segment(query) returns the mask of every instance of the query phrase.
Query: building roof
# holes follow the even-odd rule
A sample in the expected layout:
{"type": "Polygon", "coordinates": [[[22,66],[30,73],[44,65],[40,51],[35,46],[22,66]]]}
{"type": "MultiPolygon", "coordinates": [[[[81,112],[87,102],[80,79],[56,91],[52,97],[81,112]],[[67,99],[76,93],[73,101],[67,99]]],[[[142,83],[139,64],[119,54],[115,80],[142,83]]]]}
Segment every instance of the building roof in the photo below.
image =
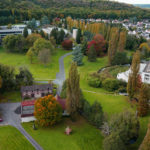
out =
{"type": "Polygon", "coordinates": [[[29,100],[31,101],[27,100],[22,102],[21,101],[21,106],[24,106],[22,107],[26,106],[30,106],[34,105],[36,100],[29,100]]]}
{"type": "Polygon", "coordinates": [[[22,86],[21,88],[21,92],[32,91],[33,91],[40,90],[38,91],[43,90],[49,90],[47,89],[52,90],[53,88],[52,84],[40,84],[42,85],[38,85],[26,86],[22,86]]]}

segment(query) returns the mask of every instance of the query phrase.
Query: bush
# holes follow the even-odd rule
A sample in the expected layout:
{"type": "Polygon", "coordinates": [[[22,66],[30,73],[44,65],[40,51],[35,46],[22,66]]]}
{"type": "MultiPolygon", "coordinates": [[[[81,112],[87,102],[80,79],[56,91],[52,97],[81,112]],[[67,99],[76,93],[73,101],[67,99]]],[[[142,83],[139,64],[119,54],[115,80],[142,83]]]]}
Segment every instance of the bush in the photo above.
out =
{"type": "Polygon", "coordinates": [[[101,87],[102,82],[99,74],[95,72],[91,74],[90,74],[88,78],[88,85],[92,87],[97,88],[101,87]]]}
{"type": "Polygon", "coordinates": [[[130,63],[130,61],[127,57],[126,53],[124,52],[117,52],[113,58],[111,64],[114,65],[122,65],[130,63]]]}
{"type": "Polygon", "coordinates": [[[67,50],[71,50],[73,45],[73,42],[70,40],[64,40],[62,43],[62,47],[67,50]]]}
{"type": "Polygon", "coordinates": [[[96,100],[92,106],[91,106],[87,100],[84,100],[83,103],[83,111],[82,115],[92,124],[99,128],[101,127],[103,119],[103,113],[101,105],[96,100]]]}
{"type": "Polygon", "coordinates": [[[100,102],[99,104],[96,100],[93,105],[92,104],[91,109],[90,120],[92,124],[99,128],[101,127],[103,120],[103,113],[102,108],[100,104],[100,102]]]}
{"type": "Polygon", "coordinates": [[[51,126],[57,123],[61,120],[62,114],[62,109],[60,105],[52,95],[49,95],[38,99],[35,103],[35,107],[34,114],[37,120],[37,123],[41,126],[51,126]]]}
{"type": "Polygon", "coordinates": [[[104,150],[126,150],[125,146],[121,139],[120,140],[120,135],[119,137],[118,133],[114,132],[116,133],[113,133],[105,138],[103,142],[103,144],[104,150]]]}
{"type": "Polygon", "coordinates": [[[115,79],[108,78],[106,79],[102,82],[102,87],[108,91],[112,92],[117,90],[119,87],[119,81],[115,79]]]}

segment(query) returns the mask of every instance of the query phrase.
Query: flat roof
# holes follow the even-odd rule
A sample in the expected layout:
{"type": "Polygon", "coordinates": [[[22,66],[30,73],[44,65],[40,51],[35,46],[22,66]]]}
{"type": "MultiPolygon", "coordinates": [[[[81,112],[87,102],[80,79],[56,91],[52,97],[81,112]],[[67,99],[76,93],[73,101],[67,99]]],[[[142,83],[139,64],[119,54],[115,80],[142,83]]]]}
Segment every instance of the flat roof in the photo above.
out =
{"type": "Polygon", "coordinates": [[[33,106],[34,105],[36,100],[25,100],[27,101],[22,101],[21,104],[21,106],[33,106]]]}

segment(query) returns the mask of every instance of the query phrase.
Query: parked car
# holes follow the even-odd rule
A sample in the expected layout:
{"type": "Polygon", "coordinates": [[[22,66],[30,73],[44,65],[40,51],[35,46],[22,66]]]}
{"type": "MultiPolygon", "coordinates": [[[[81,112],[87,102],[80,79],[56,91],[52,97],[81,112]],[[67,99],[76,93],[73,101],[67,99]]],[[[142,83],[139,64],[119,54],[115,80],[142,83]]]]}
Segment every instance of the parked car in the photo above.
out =
{"type": "Polygon", "coordinates": [[[2,118],[0,118],[0,122],[3,122],[2,118]]]}

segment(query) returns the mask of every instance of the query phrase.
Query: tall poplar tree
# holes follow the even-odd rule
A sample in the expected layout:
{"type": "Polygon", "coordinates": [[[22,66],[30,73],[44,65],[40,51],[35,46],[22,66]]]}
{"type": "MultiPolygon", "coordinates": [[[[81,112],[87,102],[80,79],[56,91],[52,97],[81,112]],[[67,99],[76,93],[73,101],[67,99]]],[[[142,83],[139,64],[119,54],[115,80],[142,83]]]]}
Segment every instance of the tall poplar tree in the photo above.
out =
{"type": "Polygon", "coordinates": [[[147,115],[148,111],[148,106],[149,108],[148,103],[149,98],[148,95],[148,91],[149,93],[147,85],[143,84],[142,83],[142,88],[141,86],[139,95],[138,110],[138,115],[142,117],[147,115]]]}
{"type": "Polygon", "coordinates": [[[79,82],[80,78],[77,70],[77,65],[76,63],[72,63],[69,71],[69,78],[67,80],[67,98],[66,107],[67,111],[70,115],[73,120],[76,118],[77,113],[80,106],[80,87],[79,82]]]}
{"type": "Polygon", "coordinates": [[[129,95],[130,99],[134,97],[137,93],[138,89],[138,85],[137,87],[138,83],[139,72],[140,66],[140,52],[138,51],[137,50],[134,54],[132,61],[131,70],[130,74],[129,75],[127,87],[127,91],[129,95]]]}
{"type": "Polygon", "coordinates": [[[111,65],[111,63],[115,54],[117,50],[119,36],[119,32],[118,28],[114,27],[111,29],[110,39],[109,42],[108,53],[108,57],[109,65],[111,65]]]}
{"type": "Polygon", "coordinates": [[[118,47],[118,51],[123,52],[125,48],[126,42],[126,31],[124,31],[120,32],[120,33],[118,47]]]}

